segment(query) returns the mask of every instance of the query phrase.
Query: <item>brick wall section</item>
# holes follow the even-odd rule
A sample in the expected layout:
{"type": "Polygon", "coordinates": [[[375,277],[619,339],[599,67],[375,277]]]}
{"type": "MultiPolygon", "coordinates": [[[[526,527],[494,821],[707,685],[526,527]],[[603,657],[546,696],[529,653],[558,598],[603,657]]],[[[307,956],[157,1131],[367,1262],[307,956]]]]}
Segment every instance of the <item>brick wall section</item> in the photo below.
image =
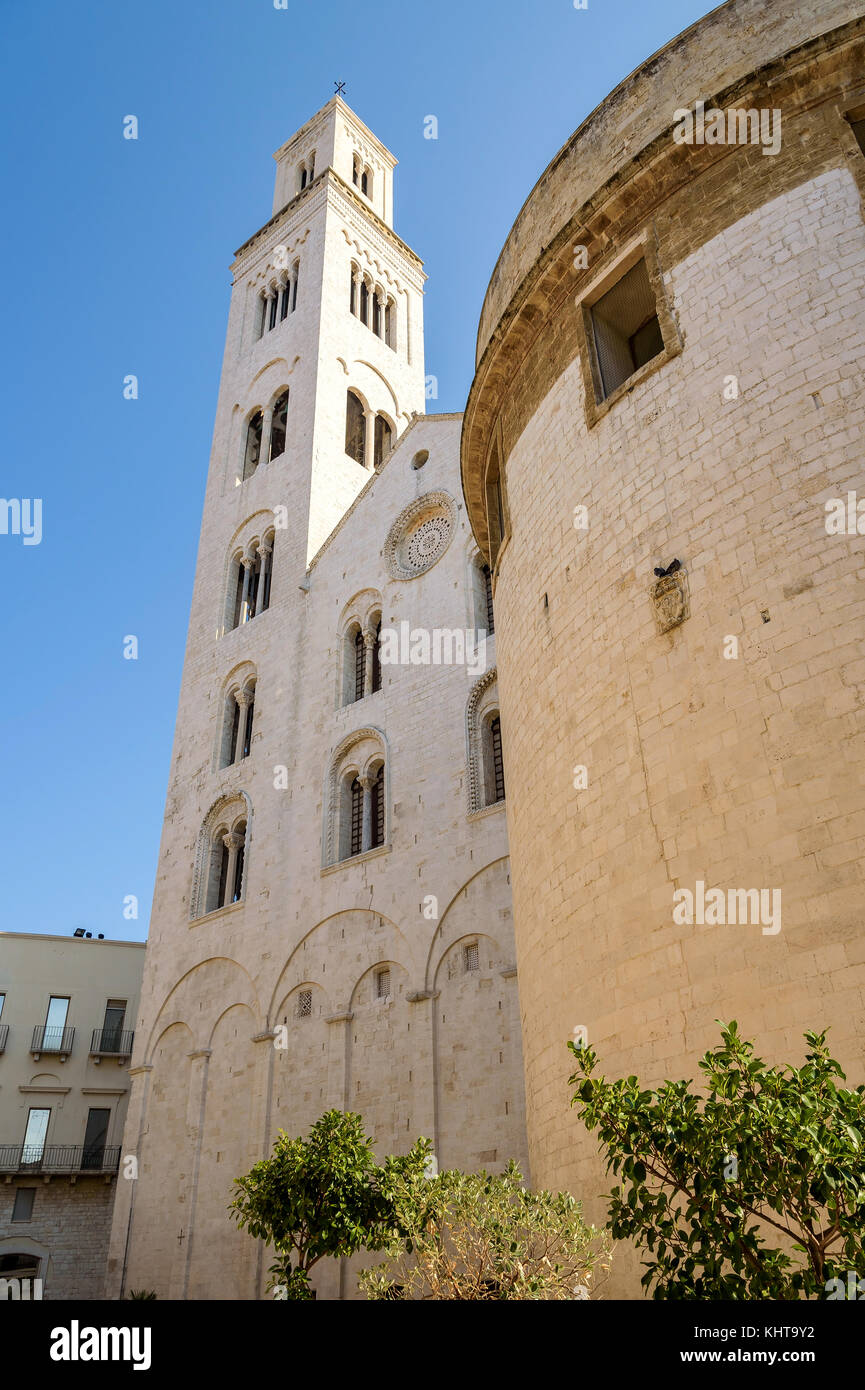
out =
{"type": "Polygon", "coordinates": [[[107,1253],[116,1183],[94,1178],[85,1178],[73,1183],[65,1179],[52,1179],[50,1183],[32,1179],[0,1184],[0,1240],[4,1254],[50,1252],[43,1259],[38,1277],[43,1280],[43,1300],[98,1299],[103,1297],[107,1253]],[[28,1222],[11,1221],[16,1191],[19,1187],[36,1187],[32,1219],[28,1222]]]}
{"type": "MultiPolygon", "coordinates": [[[[836,165],[773,197],[671,264],[661,234],[659,252],[684,351],[639,385],[590,431],[586,424],[580,363],[574,359],[550,385],[506,461],[512,535],[503,552],[496,594],[498,651],[533,1180],[591,1198],[609,1188],[595,1149],[568,1107],[566,1039],[583,1024],[608,1076],[637,1073],[647,1085],[696,1072],[696,1058],[717,1038],[716,1018],[734,1018],[772,1059],[800,1059],[804,1028],[830,1026],[832,1045],[855,1084],[862,1079],[865,972],[862,914],[865,835],[865,599],[862,536],[826,536],[824,502],[865,486],[862,464],[865,242],[858,183],[840,148],[836,165]],[[673,891],[701,879],[711,886],[781,888],[782,932],[765,937],[758,926],[678,926],[672,921],[673,891]],[[649,595],[653,566],[678,556],[688,572],[691,616],[677,630],[658,636],[649,595]],[[573,508],[589,507],[589,532],[573,530],[573,508]],[[739,399],[722,399],[725,375],[739,377],[739,399]],[[588,766],[588,790],[572,788],[574,765],[588,766]],[[722,659],[726,635],[739,638],[739,660],[722,659]]],[[[624,1258],[613,1291],[636,1291],[624,1258]]]]}

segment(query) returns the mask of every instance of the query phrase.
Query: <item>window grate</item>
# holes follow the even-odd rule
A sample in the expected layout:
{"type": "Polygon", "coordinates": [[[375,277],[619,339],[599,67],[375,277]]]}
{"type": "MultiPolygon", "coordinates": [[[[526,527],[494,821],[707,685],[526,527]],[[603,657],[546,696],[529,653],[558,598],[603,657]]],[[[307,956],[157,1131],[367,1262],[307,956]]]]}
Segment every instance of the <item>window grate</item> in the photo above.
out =
{"type": "Polygon", "coordinates": [[[495,796],[496,801],[504,800],[505,792],[500,720],[499,716],[495,716],[490,725],[490,736],[495,796]]]}
{"type": "Polygon", "coordinates": [[[296,1010],[296,1016],[298,1019],[310,1017],[312,1013],[312,995],[311,990],[301,990],[298,994],[296,1010]]]}
{"type": "Polygon", "coordinates": [[[351,813],[350,836],[350,855],[360,854],[362,846],[363,790],[359,781],[356,777],[351,784],[351,813]]]}
{"type": "Polygon", "coordinates": [[[464,972],[469,973],[479,971],[480,967],[479,960],[479,944],[476,942],[464,944],[463,955],[464,972]]]}

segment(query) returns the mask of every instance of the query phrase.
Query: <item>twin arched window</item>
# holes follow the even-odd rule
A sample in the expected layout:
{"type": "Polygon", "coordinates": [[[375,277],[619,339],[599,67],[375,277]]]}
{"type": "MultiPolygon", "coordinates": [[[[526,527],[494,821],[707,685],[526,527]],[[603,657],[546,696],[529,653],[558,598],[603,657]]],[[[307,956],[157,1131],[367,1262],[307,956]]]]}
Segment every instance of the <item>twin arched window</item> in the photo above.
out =
{"type": "Polygon", "coordinates": [[[228,692],[225,703],[220,751],[220,766],[224,768],[241,761],[249,755],[252,742],[255,708],[256,679],[251,675],[239,686],[233,686],[228,692]]]}
{"type": "Polygon", "coordinates": [[[376,613],[368,620],[365,627],[358,622],[350,626],[344,639],[343,704],[354,703],[381,689],[381,672],[380,649],[381,615],[376,613]]]}
{"type": "Polygon", "coordinates": [[[468,777],[468,812],[473,814],[504,801],[505,789],[501,725],[498,697],[496,671],[494,667],[475,683],[469,697],[466,714],[468,777]]]}
{"type": "Polygon", "coordinates": [[[388,825],[386,757],[384,737],[378,729],[367,727],[355,731],[346,738],[336,751],[331,762],[327,784],[324,865],[334,865],[387,844],[388,825]]]}
{"type": "Polygon", "coordinates": [[[248,816],[245,798],[237,797],[212,809],[203,827],[197,871],[193,887],[192,914],[193,919],[241,901],[244,895],[246,868],[246,850],[248,834],[248,816]]]}
{"type": "Polygon", "coordinates": [[[242,625],[266,610],[270,604],[275,532],[271,529],[260,540],[251,542],[245,552],[238,552],[232,559],[228,607],[225,625],[227,631],[242,625]]]}
{"type": "Polygon", "coordinates": [[[297,191],[299,192],[306,188],[314,179],[315,161],[315,150],[309,156],[298,165],[296,178],[297,182],[297,191]]]}
{"type": "Polygon", "coordinates": [[[355,154],[353,158],[353,183],[363,195],[371,199],[373,188],[373,172],[369,165],[364,165],[359,155],[355,154]]]}
{"type": "Polygon", "coordinates": [[[257,410],[249,417],[246,429],[242,475],[243,481],[252,476],[261,462],[270,462],[285,453],[287,438],[287,420],[289,401],[289,389],[284,387],[266,408],[257,410]]]}
{"type": "Polygon", "coordinates": [[[375,284],[369,276],[364,274],[357,262],[351,262],[351,271],[349,304],[350,312],[357,317],[391,348],[396,350],[396,329],[397,317],[395,300],[379,285],[375,284]]]}
{"type": "Polygon", "coordinates": [[[349,858],[384,844],[385,801],[384,796],[384,764],[382,763],[375,771],[362,778],[355,775],[349,785],[350,806],[348,832],[348,843],[344,848],[348,850],[340,858],[349,858]]]}
{"type": "Polygon", "coordinates": [[[368,468],[379,468],[393,446],[393,430],[390,422],[383,414],[367,409],[357,393],[350,389],[347,393],[345,443],[345,453],[361,466],[368,468]]]}

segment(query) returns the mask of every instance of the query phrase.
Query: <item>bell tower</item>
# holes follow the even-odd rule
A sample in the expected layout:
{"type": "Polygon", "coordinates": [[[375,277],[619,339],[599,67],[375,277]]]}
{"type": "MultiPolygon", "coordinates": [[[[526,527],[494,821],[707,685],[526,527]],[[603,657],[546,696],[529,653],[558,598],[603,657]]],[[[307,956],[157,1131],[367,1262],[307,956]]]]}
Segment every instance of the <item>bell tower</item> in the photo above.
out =
{"type": "Polygon", "coordinates": [[[337,95],[277,151],[273,216],[237,251],[207,503],[219,508],[216,497],[244,496],[243,510],[284,507],[297,550],[291,560],[305,568],[415,413],[424,413],[423,276],[421,261],[393,232],[393,170],[397,160],[337,95]]]}

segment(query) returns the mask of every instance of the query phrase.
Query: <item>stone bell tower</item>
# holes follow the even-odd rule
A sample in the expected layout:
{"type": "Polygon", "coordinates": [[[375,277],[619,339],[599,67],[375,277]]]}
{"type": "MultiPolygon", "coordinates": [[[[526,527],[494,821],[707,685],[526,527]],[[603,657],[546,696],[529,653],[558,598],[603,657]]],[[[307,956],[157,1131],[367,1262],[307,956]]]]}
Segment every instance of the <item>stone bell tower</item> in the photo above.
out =
{"type": "Polygon", "coordinates": [[[392,228],[394,157],[337,95],[277,151],[273,217],[237,251],[209,490],[223,496],[248,481],[265,506],[286,505],[290,528],[301,546],[296,559],[305,567],[416,412],[424,410],[423,275],[419,258],[397,237],[392,228]]]}

